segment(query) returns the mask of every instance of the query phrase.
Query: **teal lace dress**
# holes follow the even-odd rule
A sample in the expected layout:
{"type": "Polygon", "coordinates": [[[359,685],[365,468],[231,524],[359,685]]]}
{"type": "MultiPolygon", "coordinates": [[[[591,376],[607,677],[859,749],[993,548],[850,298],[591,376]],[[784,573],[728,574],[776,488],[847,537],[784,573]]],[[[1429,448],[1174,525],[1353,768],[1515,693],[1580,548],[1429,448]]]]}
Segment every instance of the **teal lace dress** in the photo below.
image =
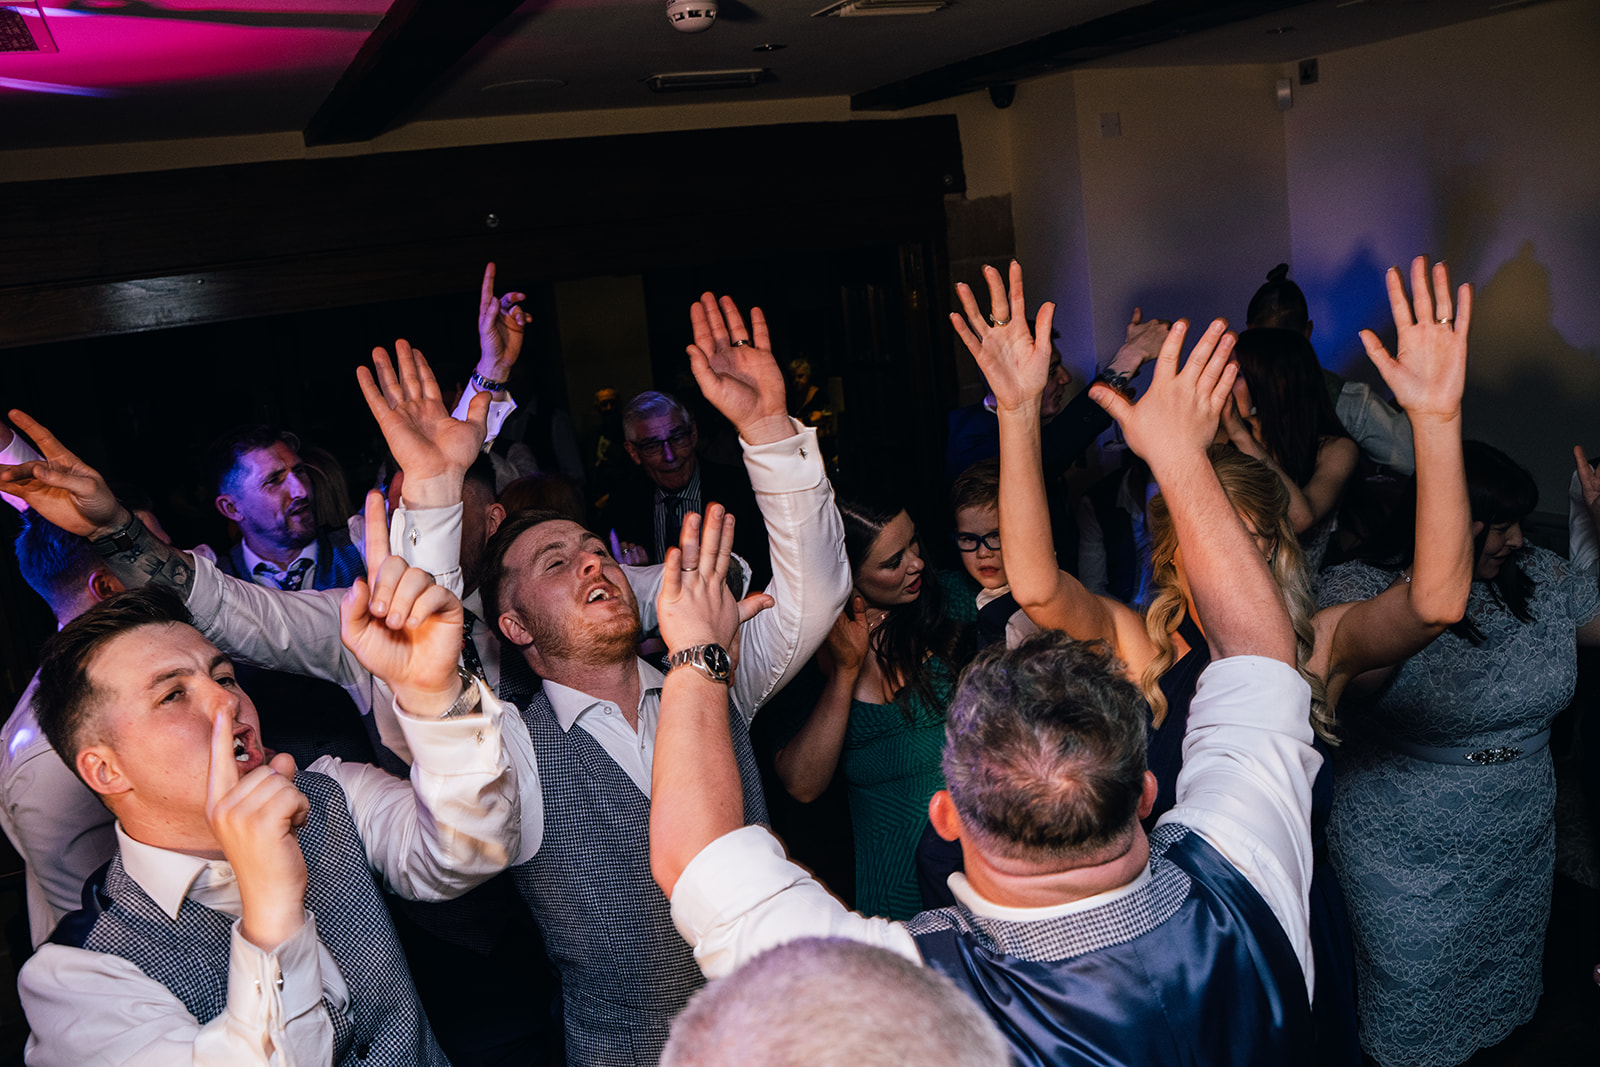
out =
{"type": "MultiPolygon", "coordinates": [[[[882,704],[853,700],[840,761],[847,783],[856,854],[856,907],[863,914],[905,921],[923,910],[914,857],[926,821],[929,798],[946,784],[940,767],[947,710],[959,669],[936,654],[927,663],[933,702],[907,690],[896,703],[882,704]]],[[[977,621],[973,592],[958,576],[943,572],[931,572],[943,590],[946,614],[970,627],[977,621]]]]}
{"type": "MultiPolygon", "coordinates": [[[[1519,560],[1524,573],[1537,582],[1529,624],[1516,619],[1483,583],[1474,583],[1467,612],[1486,639],[1477,647],[1448,631],[1401,666],[1384,690],[1364,701],[1345,699],[1339,713],[1350,738],[1336,752],[1335,794],[1327,837],[1354,931],[1360,1043],[1383,1067],[1449,1067],[1498,1042],[1533,1015],[1541,990],[1541,960],[1552,892],[1555,784],[1550,753],[1537,739],[1571,697],[1576,676],[1575,630],[1600,614],[1597,581],[1548,551],[1530,549],[1519,560]],[[1482,766],[1416,758],[1438,748],[1491,749],[1523,748],[1523,757],[1482,766]]],[[[1324,573],[1320,599],[1324,605],[1372,597],[1392,583],[1393,575],[1362,564],[1344,564],[1324,573]]]]}

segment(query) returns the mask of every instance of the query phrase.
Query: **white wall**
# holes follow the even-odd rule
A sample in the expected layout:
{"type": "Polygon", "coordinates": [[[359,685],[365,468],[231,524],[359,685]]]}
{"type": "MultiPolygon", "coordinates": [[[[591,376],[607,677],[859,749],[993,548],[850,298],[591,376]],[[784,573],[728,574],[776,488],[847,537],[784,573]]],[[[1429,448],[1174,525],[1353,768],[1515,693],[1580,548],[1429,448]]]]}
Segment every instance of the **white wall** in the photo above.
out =
{"type": "Polygon", "coordinates": [[[1600,218],[1600,83],[1594,78],[1600,46],[1600,3],[1566,0],[1320,57],[1320,82],[1300,90],[1285,123],[1294,276],[1306,291],[1316,323],[1314,339],[1325,364],[1339,370],[1365,363],[1354,334],[1361,326],[1393,328],[1378,273],[1421,252],[1448,259],[1455,279],[1476,285],[1465,429],[1497,445],[1534,471],[1541,484],[1541,511],[1563,511],[1573,443],[1600,444],[1600,218]]]}

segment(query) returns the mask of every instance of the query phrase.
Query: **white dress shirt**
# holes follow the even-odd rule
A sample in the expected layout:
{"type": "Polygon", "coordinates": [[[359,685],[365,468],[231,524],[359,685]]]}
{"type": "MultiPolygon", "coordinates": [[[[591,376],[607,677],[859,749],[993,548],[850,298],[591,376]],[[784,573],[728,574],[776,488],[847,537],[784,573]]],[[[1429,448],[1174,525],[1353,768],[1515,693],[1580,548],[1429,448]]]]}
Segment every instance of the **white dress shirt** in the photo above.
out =
{"type": "MultiPolygon", "coordinates": [[[[1312,781],[1321,762],[1309,726],[1309,687],[1296,671],[1277,661],[1256,657],[1235,657],[1212,662],[1202,675],[1192,702],[1175,807],[1159,821],[1182,823],[1199,833],[1250,881],[1279,920],[1305,972],[1308,994],[1314,986],[1307,899],[1313,867],[1309,830],[1312,781]]],[[[803,937],[842,937],[884,947],[920,963],[915,943],[903,925],[850,912],[803,869],[786,859],[780,844],[765,828],[750,825],[725,835],[704,848],[683,870],[671,898],[673,920],[709,979],[723,976],[766,949],[803,937]]],[[[1136,888],[1139,880],[1097,897],[1040,909],[1005,908],[980,898],[963,877],[952,876],[951,887],[960,901],[976,913],[1016,921],[1048,919],[1101,905],[1136,888]]]]}
{"type": "Polygon", "coordinates": [[[24,862],[29,924],[34,947],[47,939],[62,916],[81,907],[83,885],[89,876],[109,859],[114,845],[113,818],[96,795],[65,765],[39,726],[31,705],[38,681],[36,674],[0,734],[0,825],[24,862]]]}
{"type": "Polygon", "coordinates": [[[316,564],[319,557],[319,541],[314,538],[302,547],[294,558],[289,561],[287,566],[282,567],[257,555],[250,547],[247,540],[240,543],[240,547],[246,573],[240,577],[271,588],[282,588],[282,581],[301,559],[310,559],[310,567],[303,581],[302,588],[313,588],[316,564]]]}
{"type": "Polygon", "coordinates": [[[1600,572],[1600,532],[1585,500],[1580,480],[1575,470],[1569,485],[1569,560],[1577,568],[1590,573],[1600,572]]]}
{"type": "MultiPolygon", "coordinates": [[[[18,989],[32,1030],[26,1062],[39,1065],[128,1064],[170,1065],[329,1064],[334,1030],[329,1014],[318,1006],[324,994],[337,1008],[349,1004],[348,989],[309,917],[305,927],[269,953],[245,940],[233,924],[227,1009],[203,1027],[166,987],[121,957],[54,944],[45,945],[23,966],[18,989]]],[[[452,719],[420,719],[397,711],[415,757],[409,783],[366,764],[348,764],[326,756],[306,768],[333,777],[344,791],[371,864],[387,887],[409,899],[438,900],[458,895],[520,859],[518,767],[532,756],[520,720],[484,691],[481,714],[452,719]]],[[[230,865],[132,841],[118,826],[126,872],[172,917],[187,898],[235,917],[242,913],[238,888],[230,865]]]]}
{"type": "MultiPolygon", "coordinates": [[[[43,458],[22,434],[13,432],[11,441],[0,452],[0,465],[14,465],[43,458]]],[[[25,500],[12,494],[0,493],[0,497],[19,512],[25,512],[29,506],[25,500]]]]}

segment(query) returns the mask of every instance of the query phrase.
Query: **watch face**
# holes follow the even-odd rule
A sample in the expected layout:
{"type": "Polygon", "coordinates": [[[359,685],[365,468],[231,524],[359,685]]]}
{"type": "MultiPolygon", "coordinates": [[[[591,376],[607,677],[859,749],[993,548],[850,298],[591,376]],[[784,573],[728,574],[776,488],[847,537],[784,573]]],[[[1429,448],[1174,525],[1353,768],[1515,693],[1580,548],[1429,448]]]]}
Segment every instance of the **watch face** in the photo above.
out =
{"type": "Polygon", "coordinates": [[[731,661],[727,652],[721,645],[714,644],[704,647],[703,657],[704,661],[714,675],[718,677],[725,677],[731,671],[731,661]]]}

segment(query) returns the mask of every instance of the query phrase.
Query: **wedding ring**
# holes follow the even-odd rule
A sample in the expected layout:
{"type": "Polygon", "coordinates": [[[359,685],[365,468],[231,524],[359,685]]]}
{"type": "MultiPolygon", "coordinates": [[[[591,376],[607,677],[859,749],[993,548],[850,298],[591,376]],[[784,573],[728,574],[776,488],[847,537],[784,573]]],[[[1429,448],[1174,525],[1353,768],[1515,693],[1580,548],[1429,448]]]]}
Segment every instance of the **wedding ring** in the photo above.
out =
{"type": "Polygon", "coordinates": [[[682,571],[691,572],[697,570],[697,565],[692,566],[686,565],[682,567],[682,571]]]}
{"type": "Polygon", "coordinates": [[[1436,318],[1435,320],[1436,324],[1449,326],[1453,326],[1453,318],[1436,318]]]}
{"type": "Polygon", "coordinates": [[[992,327],[999,328],[1008,325],[1011,320],[1009,318],[1005,319],[996,319],[991,315],[987,317],[989,322],[992,327]]]}
{"type": "Polygon", "coordinates": [[[751,346],[752,342],[747,339],[743,339],[739,340],[735,340],[731,342],[731,347],[736,347],[751,346]]]}

